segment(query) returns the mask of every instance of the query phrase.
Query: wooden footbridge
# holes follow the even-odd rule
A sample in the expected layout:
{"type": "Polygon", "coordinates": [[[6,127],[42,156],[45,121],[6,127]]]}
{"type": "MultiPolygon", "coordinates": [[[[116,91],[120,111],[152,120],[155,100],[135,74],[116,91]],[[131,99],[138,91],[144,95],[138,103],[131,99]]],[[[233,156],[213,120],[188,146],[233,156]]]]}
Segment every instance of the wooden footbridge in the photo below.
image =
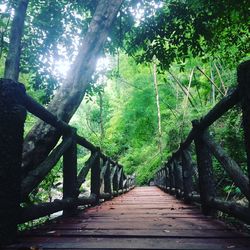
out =
{"type": "Polygon", "coordinates": [[[107,201],[100,205],[84,210],[74,217],[60,218],[42,226],[37,229],[23,233],[19,238],[17,243],[6,249],[240,249],[249,249],[250,243],[250,236],[238,233],[227,227],[224,223],[203,215],[198,207],[193,205],[188,205],[172,196],[165,193],[156,187],[137,187],[127,193],[110,201],[107,201]]]}
{"type": "Polygon", "coordinates": [[[103,154],[99,149],[82,137],[77,134],[76,130],[57,118],[26,94],[22,85],[7,79],[1,79],[0,86],[0,249],[7,249],[250,249],[250,236],[236,231],[216,219],[218,210],[245,223],[250,224],[250,209],[233,201],[226,201],[217,194],[213,174],[213,157],[217,159],[221,166],[246,198],[249,204],[250,196],[250,186],[249,182],[250,168],[250,60],[240,65],[238,72],[238,87],[232,90],[207,114],[200,120],[193,121],[193,127],[186,139],[179,148],[156,172],[154,182],[157,186],[147,187],[135,187],[135,176],[126,176],[122,165],[103,154]],[[23,133],[26,111],[30,112],[55,128],[62,136],[62,142],[55,147],[40,165],[28,170],[21,167],[22,157],[23,133]],[[247,175],[240,167],[210,135],[207,128],[234,106],[241,104],[247,159],[247,175]],[[37,188],[61,157],[63,158],[63,199],[28,206],[25,202],[32,191],[37,188]],[[17,226],[22,223],[49,215],[62,210],[64,215],[32,230],[17,233],[17,226]],[[91,152],[90,158],[81,169],[77,169],[77,145],[84,147],[91,152]],[[80,191],[86,177],[90,171],[91,177],[90,195],[84,197],[80,191]]]}

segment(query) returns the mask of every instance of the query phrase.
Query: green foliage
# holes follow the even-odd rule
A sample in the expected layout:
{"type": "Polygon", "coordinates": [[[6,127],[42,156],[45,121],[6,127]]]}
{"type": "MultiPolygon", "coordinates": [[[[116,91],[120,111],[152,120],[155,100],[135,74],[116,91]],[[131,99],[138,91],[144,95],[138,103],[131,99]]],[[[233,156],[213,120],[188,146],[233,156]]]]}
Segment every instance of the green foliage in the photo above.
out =
{"type": "MultiPolygon", "coordinates": [[[[130,0],[125,2],[112,29],[105,48],[102,52],[108,53],[112,66],[112,70],[104,70],[93,76],[92,83],[82,104],[71,121],[71,125],[77,128],[78,133],[99,147],[107,154],[124,165],[127,174],[136,174],[138,186],[148,184],[161,164],[176,150],[189,133],[192,119],[199,119],[210,110],[217,101],[236,84],[235,70],[238,62],[249,55],[249,33],[247,23],[249,19],[247,11],[249,4],[247,0],[235,1],[206,1],[200,0],[186,1],[130,0]],[[152,60],[156,57],[158,83],[162,131],[161,139],[162,143],[160,151],[155,92],[153,83],[152,60]],[[125,55],[123,49],[131,56],[125,55]]],[[[55,72],[54,62],[58,60],[73,60],[75,52],[90,23],[97,1],[40,1],[31,1],[28,9],[24,34],[20,82],[24,83],[29,94],[41,103],[48,103],[54,92],[63,81],[63,77],[55,72]]],[[[240,111],[238,107],[219,119],[210,129],[217,140],[240,166],[246,171],[246,157],[243,144],[240,111]]],[[[62,172],[60,161],[30,197],[30,201],[23,205],[52,200],[61,190],[62,172]]],[[[0,73],[2,77],[4,70],[4,59],[7,53],[9,26],[12,17],[10,14],[13,8],[11,1],[1,1],[8,5],[5,13],[1,13],[1,40],[0,73]]],[[[241,197],[240,191],[225,174],[218,162],[214,159],[214,169],[220,195],[241,197]]],[[[78,171],[83,166],[89,156],[89,152],[81,147],[78,147],[78,171]]],[[[25,129],[26,133],[36,121],[34,117],[28,116],[25,129]]]]}
{"type": "MultiPolygon", "coordinates": [[[[53,95],[53,91],[61,84],[64,77],[57,72],[54,65],[56,61],[72,61],[76,50],[82,37],[86,32],[96,6],[97,1],[42,1],[44,0],[34,1],[29,1],[25,24],[25,28],[22,41],[21,72],[25,74],[29,74],[28,84],[32,87],[34,91],[39,91],[42,95],[39,100],[43,103],[48,103],[50,99],[53,95]]],[[[1,19],[0,26],[0,42],[1,50],[0,57],[6,57],[9,39],[9,34],[11,22],[13,17],[11,13],[14,13],[14,3],[18,1],[1,1],[0,5],[4,10],[2,14],[0,10],[1,19]]]]}
{"type": "Polygon", "coordinates": [[[203,57],[203,61],[210,61],[211,57],[222,59],[232,65],[242,60],[249,52],[249,32],[248,28],[249,22],[249,16],[248,12],[249,6],[249,1],[245,0],[239,1],[204,1],[200,0],[186,1],[180,1],[172,0],[170,1],[163,1],[163,7],[158,9],[155,14],[145,19],[127,35],[127,51],[131,54],[137,57],[139,62],[148,62],[152,61],[153,55],[157,57],[163,68],[169,68],[172,62],[177,62],[182,65],[188,57],[203,57]]]}
{"type": "MultiPolygon", "coordinates": [[[[98,94],[93,92],[90,99],[81,106],[73,120],[75,125],[79,127],[78,131],[91,141],[98,145],[109,155],[123,164],[128,174],[136,173],[138,185],[146,184],[152,179],[157,168],[178,148],[181,141],[185,139],[191,128],[191,120],[199,119],[210,110],[215,103],[222,98],[221,92],[228,90],[235,85],[235,72],[222,66],[219,61],[205,64],[196,58],[185,63],[184,71],[180,72],[180,66],[174,64],[170,69],[171,74],[160,69],[157,75],[160,100],[160,106],[162,121],[162,155],[160,152],[158,142],[157,113],[152,73],[152,65],[148,64],[137,65],[133,58],[120,54],[119,73],[115,68],[113,74],[108,74],[111,78],[106,80],[102,90],[103,100],[103,123],[105,134],[101,140],[100,131],[100,104],[98,94]],[[212,79],[219,89],[214,88],[207,76],[212,79]],[[203,73],[198,70],[197,65],[201,68],[203,73]]],[[[245,155],[242,143],[242,130],[240,129],[241,117],[238,110],[232,110],[228,115],[220,119],[211,130],[215,135],[217,139],[234,159],[244,168],[245,155]],[[241,145],[240,150],[237,145],[241,145]]],[[[222,194],[224,187],[232,184],[228,177],[224,179],[225,174],[220,165],[215,160],[214,168],[217,181],[224,178],[220,186],[222,194]]]]}

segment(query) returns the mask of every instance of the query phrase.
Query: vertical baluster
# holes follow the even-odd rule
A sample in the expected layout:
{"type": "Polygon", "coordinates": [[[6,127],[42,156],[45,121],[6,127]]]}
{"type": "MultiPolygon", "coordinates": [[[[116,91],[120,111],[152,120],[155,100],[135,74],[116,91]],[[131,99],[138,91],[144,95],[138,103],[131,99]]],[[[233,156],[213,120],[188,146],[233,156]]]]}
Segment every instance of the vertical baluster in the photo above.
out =
{"type": "Polygon", "coordinates": [[[159,185],[161,189],[162,187],[162,170],[160,168],[159,173],[159,185]]]}
{"type": "Polygon", "coordinates": [[[129,176],[127,176],[127,182],[126,186],[127,184],[127,189],[130,190],[131,182],[131,177],[129,176]]]}
{"type": "Polygon", "coordinates": [[[162,183],[164,191],[166,191],[166,170],[164,166],[163,166],[162,170],[163,174],[163,178],[162,182],[163,184],[162,183]]]}
{"type": "Polygon", "coordinates": [[[183,181],[184,197],[184,201],[188,203],[191,201],[190,199],[193,189],[192,172],[193,174],[192,165],[192,159],[190,153],[189,154],[188,150],[183,150],[181,151],[182,157],[183,177],[183,181]]]}
{"type": "MultiPolygon", "coordinates": [[[[63,156],[63,199],[72,198],[77,198],[77,151],[76,134],[76,130],[72,128],[72,133],[68,136],[72,137],[72,143],[70,147],[66,150],[63,156]]],[[[64,210],[63,213],[64,216],[70,216],[76,213],[76,206],[75,208],[67,209],[64,210]]]]}
{"type": "Polygon", "coordinates": [[[104,173],[106,166],[105,168],[106,160],[101,157],[100,158],[100,194],[104,193],[104,174],[106,173],[104,173]]]}
{"type": "Polygon", "coordinates": [[[119,194],[119,187],[118,178],[118,174],[119,168],[117,164],[116,163],[115,170],[115,171],[113,179],[113,190],[114,196],[118,196],[119,194]]]}
{"type": "Polygon", "coordinates": [[[166,192],[169,192],[170,188],[170,177],[169,172],[168,163],[165,163],[165,170],[166,178],[165,176],[166,186],[166,192]]]}
{"type": "MultiPolygon", "coordinates": [[[[203,136],[209,131],[205,130],[200,130],[194,141],[195,142],[195,146],[197,158],[198,171],[199,175],[199,183],[201,200],[202,210],[204,214],[208,215],[212,215],[214,212],[213,208],[209,205],[209,202],[210,198],[214,198],[215,196],[215,188],[212,169],[212,159],[211,154],[208,148],[203,139],[203,136]]],[[[195,120],[191,123],[193,123],[193,127],[198,130],[199,129],[198,124],[199,126],[199,121],[195,120]]]]}
{"type": "Polygon", "coordinates": [[[177,159],[176,158],[173,162],[174,170],[175,187],[175,194],[177,198],[181,198],[182,194],[181,196],[182,190],[182,170],[177,159]]]}
{"type": "Polygon", "coordinates": [[[123,183],[124,181],[124,177],[123,168],[121,165],[121,174],[119,184],[119,190],[122,190],[122,194],[124,191],[123,183]]]}
{"type": "Polygon", "coordinates": [[[19,216],[21,185],[21,168],[22,156],[23,138],[24,124],[26,116],[26,110],[23,105],[21,95],[25,93],[25,89],[22,85],[7,79],[1,79],[0,82],[0,245],[9,243],[16,238],[18,220],[19,216]]]}
{"type": "Polygon", "coordinates": [[[154,182],[156,186],[158,186],[157,182],[158,182],[157,178],[158,180],[158,170],[155,175],[154,182]]]}
{"type": "MultiPolygon", "coordinates": [[[[238,82],[240,90],[241,97],[241,103],[243,115],[243,120],[244,138],[246,150],[247,157],[248,175],[249,180],[250,178],[250,60],[249,60],[239,65],[237,73],[238,78],[238,82]]],[[[249,201],[249,208],[250,206],[250,199],[249,201]]],[[[250,188],[250,182],[249,184],[249,190],[250,188]]]]}
{"type": "Polygon", "coordinates": [[[175,185],[174,170],[174,166],[172,160],[169,164],[169,168],[170,180],[170,194],[174,195],[175,193],[175,185]]]}
{"type": "Polygon", "coordinates": [[[112,198],[112,193],[111,178],[110,162],[110,159],[107,159],[108,163],[105,175],[104,176],[104,191],[105,193],[109,193],[110,194],[110,198],[112,198]]]}
{"type": "Polygon", "coordinates": [[[100,149],[98,148],[97,154],[98,154],[93,165],[91,167],[91,194],[94,194],[96,197],[96,203],[99,203],[100,193],[100,186],[101,182],[100,177],[100,149]]]}
{"type": "Polygon", "coordinates": [[[167,170],[164,162],[163,170],[164,174],[163,183],[165,192],[167,192],[167,170]]]}

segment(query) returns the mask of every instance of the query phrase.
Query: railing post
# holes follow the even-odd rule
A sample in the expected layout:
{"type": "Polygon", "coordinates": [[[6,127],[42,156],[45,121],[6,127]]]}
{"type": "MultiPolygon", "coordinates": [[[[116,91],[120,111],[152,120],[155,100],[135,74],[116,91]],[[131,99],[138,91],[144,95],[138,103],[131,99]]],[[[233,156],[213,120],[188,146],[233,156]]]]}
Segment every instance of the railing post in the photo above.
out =
{"type": "Polygon", "coordinates": [[[169,168],[170,184],[170,194],[174,195],[175,193],[175,182],[174,173],[174,169],[173,162],[170,162],[169,164],[169,168]]]}
{"type": "Polygon", "coordinates": [[[136,176],[134,173],[131,178],[131,187],[134,187],[136,184],[136,176]]]}
{"type": "Polygon", "coordinates": [[[203,139],[204,135],[209,132],[206,130],[199,130],[199,126],[198,128],[199,123],[197,120],[193,120],[195,121],[192,121],[193,127],[198,130],[197,136],[196,136],[194,140],[197,158],[198,171],[199,175],[199,182],[200,194],[201,198],[202,212],[206,215],[210,215],[214,214],[214,210],[213,209],[210,205],[210,199],[215,197],[215,188],[212,169],[212,159],[211,154],[206,144],[203,139]]]}
{"type": "Polygon", "coordinates": [[[155,175],[154,182],[155,185],[158,186],[158,170],[155,175]]]}
{"type": "Polygon", "coordinates": [[[167,164],[166,162],[164,166],[165,172],[165,180],[166,186],[165,184],[166,190],[167,193],[169,190],[170,185],[169,187],[170,184],[168,183],[170,183],[169,178],[169,169],[167,164]]]}
{"type": "Polygon", "coordinates": [[[21,186],[21,170],[22,154],[23,140],[24,124],[26,116],[26,110],[23,105],[21,97],[21,93],[25,93],[25,88],[20,84],[7,79],[1,79],[0,82],[0,245],[11,243],[16,238],[17,228],[17,224],[19,217],[21,186]]]}
{"type": "Polygon", "coordinates": [[[192,175],[193,171],[192,168],[192,161],[190,153],[189,154],[188,150],[181,150],[182,160],[182,164],[183,170],[182,175],[183,173],[183,181],[184,197],[184,201],[188,203],[191,201],[190,198],[191,195],[193,190],[193,186],[192,175]]]}
{"type": "Polygon", "coordinates": [[[167,190],[167,171],[164,163],[163,167],[162,172],[163,170],[163,188],[166,193],[167,190]]]}
{"type": "Polygon", "coordinates": [[[131,177],[129,176],[127,176],[127,179],[126,186],[128,192],[130,189],[131,177]]]}
{"type": "Polygon", "coordinates": [[[165,192],[166,190],[166,172],[164,166],[162,169],[162,188],[165,192]]]}
{"type": "Polygon", "coordinates": [[[113,194],[114,196],[118,196],[119,194],[119,187],[118,178],[118,174],[119,168],[117,164],[115,165],[116,169],[113,177],[113,194]]]}
{"type": "MultiPolygon", "coordinates": [[[[63,156],[63,199],[72,198],[77,198],[78,191],[77,188],[77,152],[76,133],[76,129],[72,127],[72,132],[70,135],[66,135],[72,137],[72,141],[71,145],[65,152],[63,156]]],[[[77,207],[72,208],[63,210],[63,214],[65,216],[71,216],[75,214],[77,209],[77,207]]]]}
{"type": "Polygon", "coordinates": [[[163,170],[161,167],[160,174],[160,181],[161,189],[163,189],[164,175],[163,170]]]}
{"type": "Polygon", "coordinates": [[[121,170],[121,174],[119,184],[119,190],[122,190],[122,194],[124,192],[123,188],[124,190],[123,185],[123,180],[124,182],[123,173],[123,167],[121,167],[122,169],[121,170]]]}
{"type": "Polygon", "coordinates": [[[109,193],[110,194],[110,198],[112,198],[112,193],[111,178],[110,162],[109,158],[108,160],[107,158],[108,164],[107,162],[107,167],[106,172],[104,176],[104,191],[105,193],[109,193]]]}
{"type": "Polygon", "coordinates": [[[159,187],[162,188],[162,169],[160,169],[158,173],[159,173],[159,179],[158,177],[159,181],[159,187]]]}
{"type": "Polygon", "coordinates": [[[181,198],[182,194],[182,171],[181,167],[178,162],[177,160],[174,160],[173,164],[174,168],[174,172],[175,186],[175,193],[177,199],[181,198]]]}
{"type": "MultiPolygon", "coordinates": [[[[247,159],[248,173],[248,177],[250,180],[250,60],[249,60],[245,62],[244,62],[239,65],[237,73],[239,88],[240,88],[241,102],[242,109],[243,115],[243,122],[244,136],[246,151],[247,159]]],[[[249,201],[249,207],[250,205],[250,199],[249,201]]],[[[249,190],[250,188],[250,183],[249,185],[249,190]]]]}
{"type": "Polygon", "coordinates": [[[100,196],[103,193],[105,193],[104,189],[105,189],[104,177],[106,172],[107,167],[107,160],[106,160],[101,157],[100,158],[100,196]],[[104,170],[105,172],[103,172],[104,170]]]}
{"type": "Polygon", "coordinates": [[[94,194],[96,197],[96,203],[99,203],[100,193],[100,187],[101,183],[100,176],[100,149],[98,148],[97,154],[98,154],[94,163],[91,167],[91,194],[94,194]]]}

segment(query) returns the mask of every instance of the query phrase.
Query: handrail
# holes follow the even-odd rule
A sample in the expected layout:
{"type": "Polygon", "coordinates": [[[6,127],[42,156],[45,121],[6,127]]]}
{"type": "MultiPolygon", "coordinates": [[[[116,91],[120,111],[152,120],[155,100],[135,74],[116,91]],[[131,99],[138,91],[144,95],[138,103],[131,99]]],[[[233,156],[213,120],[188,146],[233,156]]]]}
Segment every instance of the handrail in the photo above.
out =
{"type": "Polygon", "coordinates": [[[134,176],[126,176],[123,170],[123,166],[111,159],[100,151],[100,149],[84,138],[77,134],[75,129],[61,120],[51,113],[26,93],[24,85],[8,79],[0,79],[0,187],[0,245],[8,243],[15,239],[17,230],[17,224],[22,223],[48,215],[55,212],[63,210],[65,216],[75,214],[78,205],[93,205],[97,204],[102,200],[106,200],[130,190],[135,184],[135,180],[134,176]],[[26,110],[57,129],[62,136],[62,142],[52,150],[48,157],[34,169],[28,172],[25,177],[21,178],[21,168],[24,124],[26,116],[26,110]],[[20,208],[21,201],[25,201],[29,195],[41,182],[57,163],[62,156],[63,158],[63,199],[29,206],[24,208],[20,208]],[[77,174],[77,145],[80,145],[91,151],[91,155],[89,159],[77,174]],[[84,182],[86,177],[91,169],[91,191],[89,197],[78,197],[80,193],[79,189],[84,182]]]}
{"type": "Polygon", "coordinates": [[[173,154],[175,155],[180,154],[182,150],[184,150],[188,148],[195,138],[201,129],[202,130],[203,130],[207,128],[211,125],[229,110],[235,105],[239,102],[240,98],[239,91],[239,87],[237,87],[227,94],[227,96],[223,98],[201,119],[197,125],[197,126],[193,127],[186,138],[185,141],[180,144],[180,148],[173,154]]]}
{"type": "Polygon", "coordinates": [[[196,120],[192,121],[193,127],[184,141],[179,146],[178,150],[172,154],[172,155],[155,174],[155,184],[164,190],[174,195],[178,198],[183,198],[186,203],[197,202],[201,203],[202,211],[205,215],[211,215],[215,214],[217,210],[224,212],[250,224],[250,208],[242,206],[234,202],[224,201],[216,197],[216,193],[212,167],[212,155],[216,158],[237,187],[239,187],[242,193],[248,200],[250,207],[250,185],[249,181],[250,173],[250,108],[250,60],[239,65],[237,73],[238,79],[238,86],[234,89],[225,97],[218,102],[200,121],[196,120]],[[212,124],[229,110],[237,104],[241,104],[243,116],[243,125],[247,157],[248,176],[246,176],[234,160],[230,158],[220,145],[216,143],[209,133],[208,128],[212,124]],[[200,195],[195,194],[193,184],[194,186],[193,177],[195,171],[194,166],[190,152],[190,146],[194,141],[197,163],[200,195]]]}

